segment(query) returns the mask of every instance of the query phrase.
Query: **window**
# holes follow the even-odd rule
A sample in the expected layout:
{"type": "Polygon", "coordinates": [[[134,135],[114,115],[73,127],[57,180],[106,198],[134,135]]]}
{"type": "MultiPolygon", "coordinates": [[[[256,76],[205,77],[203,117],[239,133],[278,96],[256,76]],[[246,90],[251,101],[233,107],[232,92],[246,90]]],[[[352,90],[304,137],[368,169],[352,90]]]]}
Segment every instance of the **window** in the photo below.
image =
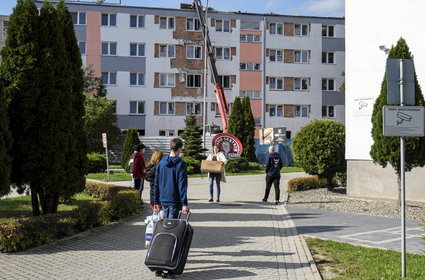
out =
{"type": "Polygon", "coordinates": [[[71,12],[72,21],[74,25],[85,25],[86,23],[86,13],[84,12],[71,12]]]}
{"type": "Polygon", "coordinates": [[[175,113],[175,103],[171,102],[160,102],[160,115],[174,115],[175,113]]]}
{"type": "Polygon", "coordinates": [[[172,17],[160,17],[160,29],[174,29],[174,18],[172,17]]]}
{"type": "Polygon", "coordinates": [[[175,85],[175,74],[169,74],[161,73],[160,76],[160,87],[174,87],[175,85]]]}
{"type": "Polygon", "coordinates": [[[274,35],[275,34],[282,35],[283,33],[283,23],[270,23],[269,29],[269,33],[274,35]]]}
{"type": "Polygon", "coordinates": [[[228,89],[232,88],[231,87],[231,77],[227,75],[222,75],[218,76],[220,82],[223,87],[223,88],[228,89]]]}
{"type": "Polygon", "coordinates": [[[78,44],[80,50],[80,54],[83,55],[87,54],[86,53],[86,42],[84,41],[79,41],[78,44]]]}
{"type": "Polygon", "coordinates": [[[308,51],[294,51],[294,63],[308,63],[308,51]]]}
{"type": "Polygon", "coordinates": [[[259,42],[261,41],[261,37],[260,35],[246,34],[241,34],[240,37],[240,42],[259,42]]]}
{"type": "Polygon", "coordinates": [[[159,56],[162,57],[174,58],[175,56],[175,46],[173,45],[160,45],[159,48],[159,56]]]}
{"type": "Polygon", "coordinates": [[[334,64],[335,62],[334,56],[334,52],[322,52],[322,63],[327,64],[334,64]]]}
{"type": "Polygon", "coordinates": [[[7,36],[8,21],[3,21],[2,28],[2,34],[3,36],[7,36]]]}
{"type": "Polygon", "coordinates": [[[322,81],[322,90],[327,91],[334,91],[335,89],[335,80],[333,79],[323,78],[322,81]]]}
{"type": "Polygon", "coordinates": [[[226,47],[217,47],[215,52],[216,56],[216,59],[221,60],[230,60],[231,56],[230,55],[231,51],[230,48],[226,47]]]}
{"type": "Polygon", "coordinates": [[[202,47],[200,46],[187,46],[186,49],[186,58],[191,59],[202,59],[202,47]]]}
{"type": "Polygon", "coordinates": [[[247,63],[240,63],[240,70],[261,70],[261,64],[259,63],[245,62],[247,63]]]}
{"type": "Polygon", "coordinates": [[[294,35],[297,36],[308,36],[308,25],[306,24],[295,24],[294,27],[294,35]]]}
{"type": "Polygon", "coordinates": [[[130,73],[130,85],[133,86],[141,86],[145,85],[145,74],[143,73],[130,73]]]}
{"type": "Polygon", "coordinates": [[[271,62],[282,62],[283,60],[283,51],[281,50],[270,50],[269,53],[269,58],[271,62]]]}
{"type": "Polygon", "coordinates": [[[240,29],[243,30],[260,30],[260,23],[255,21],[241,21],[241,24],[240,29]]]}
{"type": "Polygon", "coordinates": [[[116,26],[116,19],[117,15],[116,14],[112,14],[104,13],[101,16],[101,25],[104,26],[116,26]]]}
{"type": "Polygon", "coordinates": [[[133,28],[144,28],[145,26],[145,16],[143,15],[130,15],[130,27],[133,28]]]}
{"type": "Polygon", "coordinates": [[[130,101],[130,114],[145,114],[145,102],[143,101],[130,101]]]}
{"type": "Polygon", "coordinates": [[[308,106],[306,105],[296,105],[294,106],[295,108],[294,113],[294,117],[308,117],[308,106]]]}
{"type": "Polygon", "coordinates": [[[322,37],[335,37],[334,30],[334,26],[332,25],[322,25],[322,37]]]}
{"type": "Polygon", "coordinates": [[[199,74],[188,74],[187,77],[187,87],[190,88],[200,88],[202,86],[201,79],[202,76],[199,74]]]}
{"type": "Polygon", "coordinates": [[[230,21],[228,20],[216,20],[216,31],[219,32],[230,32],[230,21]]]}
{"type": "Polygon", "coordinates": [[[115,42],[102,42],[102,55],[117,55],[117,43],[115,42]]]}
{"type": "Polygon", "coordinates": [[[174,136],[174,130],[172,129],[167,129],[163,130],[159,130],[159,136],[174,136]]]}
{"type": "Polygon", "coordinates": [[[115,72],[102,72],[101,75],[103,84],[108,85],[116,85],[117,83],[117,73],[115,72]]]}
{"type": "Polygon", "coordinates": [[[322,106],[322,117],[334,118],[335,117],[334,106],[322,106]]]}
{"type": "Polygon", "coordinates": [[[144,57],[145,55],[145,44],[139,43],[130,43],[130,56],[139,56],[144,57]]]}
{"type": "Polygon", "coordinates": [[[283,106],[281,105],[269,105],[269,116],[272,117],[283,117],[283,106]]]}
{"type": "Polygon", "coordinates": [[[191,18],[187,18],[186,21],[186,30],[189,31],[200,31],[200,24],[199,19],[191,18]]]}
{"type": "Polygon", "coordinates": [[[190,115],[191,114],[198,116],[202,115],[202,104],[200,103],[186,103],[186,115],[190,115]]]}
{"type": "Polygon", "coordinates": [[[269,80],[269,89],[272,90],[283,90],[283,78],[279,77],[270,77],[269,80]]]}
{"type": "Polygon", "coordinates": [[[294,90],[308,90],[308,79],[306,78],[294,78],[294,90]]]}
{"type": "Polygon", "coordinates": [[[261,91],[247,90],[243,91],[240,91],[240,97],[244,97],[246,96],[252,98],[260,98],[261,94],[261,91]]]}

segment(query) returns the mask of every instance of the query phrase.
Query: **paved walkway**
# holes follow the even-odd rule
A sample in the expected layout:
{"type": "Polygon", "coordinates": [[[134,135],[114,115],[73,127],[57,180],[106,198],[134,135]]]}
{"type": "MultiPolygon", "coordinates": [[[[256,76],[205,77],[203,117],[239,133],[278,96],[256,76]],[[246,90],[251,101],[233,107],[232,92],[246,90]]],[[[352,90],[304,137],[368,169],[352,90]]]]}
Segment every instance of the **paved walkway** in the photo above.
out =
{"type": "MultiPolygon", "coordinates": [[[[195,231],[193,241],[185,271],[178,279],[321,279],[304,239],[298,233],[284,206],[260,203],[265,186],[264,175],[228,177],[228,183],[222,185],[221,203],[208,203],[208,186],[206,178],[190,178],[189,196],[192,209],[191,223],[195,231]]],[[[157,279],[143,264],[146,251],[144,247],[144,215],[140,215],[111,226],[106,226],[24,252],[11,254],[0,254],[0,279],[157,279]]],[[[144,200],[148,201],[148,187],[144,192],[144,200]]],[[[298,175],[292,174],[283,178],[293,177],[298,175]]]]}

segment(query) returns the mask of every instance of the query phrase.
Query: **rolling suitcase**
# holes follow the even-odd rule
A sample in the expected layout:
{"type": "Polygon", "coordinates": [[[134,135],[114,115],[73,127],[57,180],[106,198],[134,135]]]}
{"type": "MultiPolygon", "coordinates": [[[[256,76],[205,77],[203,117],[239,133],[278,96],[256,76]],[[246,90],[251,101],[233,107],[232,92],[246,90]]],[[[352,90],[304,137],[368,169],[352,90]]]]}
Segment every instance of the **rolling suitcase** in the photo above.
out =
{"type": "Polygon", "coordinates": [[[189,212],[185,219],[181,219],[181,213],[178,219],[162,219],[157,222],[155,226],[151,243],[146,255],[145,261],[145,265],[152,271],[162,272],[162,277],[165,277],[169,275],[182,274],[185,266],[193,235],[193,230],[189,222],[190,213],[189,212]]]}

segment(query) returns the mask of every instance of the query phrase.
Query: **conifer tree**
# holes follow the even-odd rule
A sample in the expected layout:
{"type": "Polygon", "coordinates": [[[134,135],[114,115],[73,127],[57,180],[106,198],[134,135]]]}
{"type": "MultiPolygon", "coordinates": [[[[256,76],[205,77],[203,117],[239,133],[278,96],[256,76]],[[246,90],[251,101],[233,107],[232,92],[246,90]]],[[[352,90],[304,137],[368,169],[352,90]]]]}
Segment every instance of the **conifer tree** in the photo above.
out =
{"type": "Polygon", "coordinates": [[[189,157],[196,160],[201,160],[205,158],[203,152],[205,151],[202,145],[202,131],[198,125],[197,127],[196,121],[196,117],[192,114],[187,116],[185,120],[186,127],[181,135],[184,141],[184,146],[183,153],[185,158],[189,157]]]}
{"type": "Polygon", "coordinates": [[[243,135],[244,137],[243,130],[244,121],[243,114],[243,110],[241,100],[239,97],[236,97],[233,104],[230,116],[229,117],[228,132],[233,135],[236,136],[243,144],[243,135]]]}
{"type": "Polygon", "coordinates": [[[11,143],[11,135],[9,131],[8,125],[8,121],[6,109],[7,108],[6,97],[4,93],[4,89],[2,84],[0,84],[0,179],[1,177],[0,184],[0,196],[8,194],[10,191],[10,157],[9,155],[11,143]]]}
{"type": "Polygon", "coordinates": [[[34,171],[38,168],[35,153],[44,153],[35,146],[34,140],[39,133],[37,127],[40,123],[35,118],[34,113],[38,105],[38,100],[40,93],[38,86],[39,75],[38,66],[38,62],[39,46],[38,42],[39,34],[39,26],[38,11],[32,0],[18,0],[9,21],[8,28],[8,35],[6,39],[6,44],[2,51],[1,75],[5,86],[5,91],[10,100],[8,111],[10,131],[14,140],[11,149],[12,161],[11,182],[18,187],[19,192],[25,191],[26,185],[30,184],[32,197],[33,215],[40,215],[37,196],[36,185],[32,183],[35,180],[34,171]]]}
{"type": "Polygon", "coordinates": [[[136,128],[129,128],[128,130],[127,128],[127,133],[126,138],[124,143],[123,152],[121,158],[121,166],[128,172],[130,172],[129,160],[132,154],[135,150],[135,148],[140,142],[139,136],[136,128]]]}
{"type": "MultiPolygon", "coordinates": [[[[383,136],[383,122],[382,109],[384,105],[387,105],[387,86],[386,75],[381,85],[381,92],[375,102],[372,115],[372,137],[374,142],[371,148],[370,154],[374,162],[385,168],[389,163],[393,168],[398,178],[399,191],[400,189],[401,178],[400,157],[400,137],[393,137],[383,136]]],[[[405,137],[405,171],[410,171],[415,167],[423,167],[425,164],[425,137],[405,137]]],[[[393,46],[389,53],[388,58],[401,59],[413,59],[413,57],[406,42],[403,38],[400,38],[395,47],[393,46]]],[[[415,73],[414,77],[415,89],[415,106],[424,106],[425,104],[423,95],[415,73]]]]}
{"type": "Polygon", "coordinates": [[[249,97],[244,97],[242,101],[243,113],[244,122],[243,129],[243,143],[242,141],[243,147],[243,156],[247,158],[249,161],[258,162],[255,154],[255,143],[254,139],[255,135],[255,123],[252,111],[249,97]]]}

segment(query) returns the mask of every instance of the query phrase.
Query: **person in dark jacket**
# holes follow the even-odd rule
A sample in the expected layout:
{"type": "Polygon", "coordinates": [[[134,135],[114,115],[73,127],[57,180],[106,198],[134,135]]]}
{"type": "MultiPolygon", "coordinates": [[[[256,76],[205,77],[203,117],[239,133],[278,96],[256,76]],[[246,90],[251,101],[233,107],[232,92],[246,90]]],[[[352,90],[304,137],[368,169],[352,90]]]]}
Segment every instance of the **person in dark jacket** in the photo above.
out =
{"type": "Polygon", "coordinates": [[[150,205],[151,209],[154,209],[154,184],[156,172],[156,167],[157,165],[164,156],[164,153],[160,150],[155,150],[153,154],[152,155],[147,167],[146,168],[146,178],[145,178],[150,184],[150,205]]]}
{"type": "Polygon", "coordinates": [[[146,169],[145,164],[144,153],[145,145],[143,144],[139,144],[136,149],[137,152],[134,158],[133,163],[133,170],[134,188],[140,192],[141,198],[144,187],[145,171],[146,173],[145,167],[146,169]]]}
{"type": "Polygon", "coordinates": [[[279,204],[280,193],[280,189],[279,187],[281,175],[280,176],[280,171],[283,166],[283,162],[279,154],[274,151],[274,146],[269,146],[269,153],[266,159],[266,188],[264,197],[262,201],[267,202],[272,184],[274,184],[276,205],[279,204]]]}
{"type": "Polygon", "coordinates": [[[178,155],[182,152],[183,142],[180,138],[173,138],[170,143],[170,154],[162,158],[162,159],[158,164],[156,168],[156,173],[154,187],[154,210],[159,212],[161,204],[165,218],[177,218],[180,210],[187,215],[190,209],[188,205],[187,192],[188,183],[187,166],[186,162],[181,159],[178,155]]]}

